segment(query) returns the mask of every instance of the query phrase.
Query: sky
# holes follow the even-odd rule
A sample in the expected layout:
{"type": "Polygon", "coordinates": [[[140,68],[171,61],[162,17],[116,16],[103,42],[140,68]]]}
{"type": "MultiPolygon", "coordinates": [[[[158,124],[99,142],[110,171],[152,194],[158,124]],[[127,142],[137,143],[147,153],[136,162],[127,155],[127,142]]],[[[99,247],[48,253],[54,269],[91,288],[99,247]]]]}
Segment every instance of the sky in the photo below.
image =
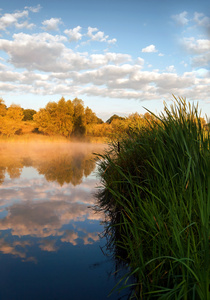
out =
{"type": "Polygon", "coordinates": [[[85,107],[89,106],[97,115],[105,121],[114,114],[125,116],[137,112],[141,114],[146,112],[145,108],[157,114],[163,110],[164,102],[170,105],[174,95],[178,97],[184,97],[190,102],[198,103],[202,116],[210,118],[210,2],[205,0],[120,0],[39,0],[0,1],[0,96],[8,107],[13,103],[18,104],[22,107],[38,110],[45,107],[49,101],[58,101],[61,97],[72,100],[76,97],[83,100],[85,107]]]}

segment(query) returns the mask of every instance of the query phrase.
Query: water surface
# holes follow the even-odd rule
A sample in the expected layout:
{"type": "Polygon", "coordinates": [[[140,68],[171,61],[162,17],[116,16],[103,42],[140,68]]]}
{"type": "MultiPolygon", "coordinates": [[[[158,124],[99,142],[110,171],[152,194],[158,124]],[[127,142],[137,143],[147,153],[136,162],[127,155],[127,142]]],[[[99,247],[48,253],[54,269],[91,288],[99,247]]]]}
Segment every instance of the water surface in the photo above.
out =
{"type": "MultiPolygon", "coordinates": [[[[75,143],[0,143],[0,264],[1,268],[0,277],[0,300],[37,299],[52,300],[77,299],[107,299],[108,294],[116,283],[115,278],[112,274],[114,270],[114,265],[112,260],[104,255],[101,249],[105,244],[105,240],[99,238],[99,234],[104,230],[102,223],[103,216],[95,213],[92,208],[96,204],[94,195],[98,180],[95,173],[96,168],[92,152],[102,152],[104,145],[75,143]]],[[[118,294],[114,293],[109,299],[118,299],[118,294]]]]}

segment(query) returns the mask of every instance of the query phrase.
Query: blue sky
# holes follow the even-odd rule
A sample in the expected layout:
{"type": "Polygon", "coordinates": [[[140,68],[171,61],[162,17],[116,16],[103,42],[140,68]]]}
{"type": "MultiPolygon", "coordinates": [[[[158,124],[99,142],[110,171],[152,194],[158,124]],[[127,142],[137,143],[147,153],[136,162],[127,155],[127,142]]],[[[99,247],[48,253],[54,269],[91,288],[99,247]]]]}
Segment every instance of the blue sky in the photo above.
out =
{"type": "Polygon", "coordinates": [[[103,1],[97,0],[71,0],[17,1],[5,1],[0,6],[0,95],[8,106],[13,103],[19,104],[24,108],[32,108],[36,110],[44,107],[50,101],[57,101],[63,96],[68,100],[77,97],[83,100],[85,105],[90,107],[105,121],[114,113],[122,116],[126,116],[134,112],[145,113],[144,107],[156,113],[162,110],[164,101],[170,103],[173,94],[185,98],[190,101],[198,102],[203,115],[210,116],[210,2],[205,0],[194,1],[150,0],[109,0],[103,1]]]}

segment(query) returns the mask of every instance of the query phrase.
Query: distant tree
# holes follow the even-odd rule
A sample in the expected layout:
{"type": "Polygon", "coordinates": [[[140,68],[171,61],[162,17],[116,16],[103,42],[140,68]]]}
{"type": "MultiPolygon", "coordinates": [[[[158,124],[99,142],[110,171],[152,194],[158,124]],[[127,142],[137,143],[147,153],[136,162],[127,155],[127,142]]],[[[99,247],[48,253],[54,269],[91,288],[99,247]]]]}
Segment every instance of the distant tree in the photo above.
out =
{"type": "Polygon", "coordinates": [[[100,118],[96,117],[97,119],[97,124],[103,124],[105,122],[100,118]]]}
{"type": "Polygon", "coordinates": [[[70,100],[66,101],[63,97],[57,102],[59,103],[53,102],[49,102],[44,109],[40,109],[38,113],[35,114],[33,118],[36,123],[37,123],[38,129],[46,134],[57,134],[62,135],[66,137],[70,136],[71,133],[73,129],[73,124],[74,108],[73,104],[70,100]]]}
{"type": "Polygon", "coordinates": [[[0,98],[0,116],[5,116],[6,114],[7,108],[3,99],[0,98]]]}
{"type": "Polygon", "coordinates": [[[68,135],[69,137],[73,129],[73,120],[74,108],[72,102],[69,100],[66,102],[64,98],[62,97],[59,101],[57,105],[56,116],[56,120],[55,124],[56,128],[56,133],[60,134],[67,137],[68,135]]]}
{"type": "Polygon", "coordinates": [[[120,120],[125,120],[125,118],[119,116],[115,114],[111,116],[106,122],[106,123],[111,124],[113,120],[117,119],[120,120]]]}
{"type": "Polygon", "coordinates": [[[75,136],[81,136],[85,135],[86,131],[85,120],[85,115],[84,102],[80,99],[76,98],[72,101],[74,108],[74,113],[73,118],[74,122],[73,133],[75,136]]]}
{"type": "Polygon", "coordinates": [[[5,135],[9,136],[13,135],[19,130],[21,130],[21,122],[23,118],[24,117],[22,108],[20,106],[13,104],[6,110],[6,114],[4,116],[0,116],[0,132],[5,135]]]}
{"type": "Polygon", "coordinates": [[[83,136],[89,133],[94,131],[89,127],[99,124],[103,124],[103,121],[99,118],[96,115],[89,107],[84,108],[84,102],[80,99],[76,98],[72,101],[70,100],[66,101],[63,97],[57,102],[51,102],[47,103],[46,107],[41,109],[37,113],[33,115],[33,119],[36,123],[37,127],[39,131],[49,135],[55,134],[62,135],[68,138],[70,135],[77,136],[83,136]]]}
{"type": "Polygon", "coordinates": [[[38,130],[46,134],[53,134],[53,127],[51,121],[51,117],[49,113],[46,109],[47,108],[41,108],[33,117],[33,119],[36,123],[38,130]]]}
{"type": "Polygon", "coordinates": [[[23,112],[24,116],[23,121],[29,121],[33,120],[33,116],[37,113],[35,110],[31,109],[23,109],[23,112]]]}
{"type": "Polygon", "coordinates": [[[88,107],[86,107],[85,112],[85,121],[86,125],[90,124],[93,123],[91,124],[96,124],[97,122],[97,118],[95,113],[88,107]]]}

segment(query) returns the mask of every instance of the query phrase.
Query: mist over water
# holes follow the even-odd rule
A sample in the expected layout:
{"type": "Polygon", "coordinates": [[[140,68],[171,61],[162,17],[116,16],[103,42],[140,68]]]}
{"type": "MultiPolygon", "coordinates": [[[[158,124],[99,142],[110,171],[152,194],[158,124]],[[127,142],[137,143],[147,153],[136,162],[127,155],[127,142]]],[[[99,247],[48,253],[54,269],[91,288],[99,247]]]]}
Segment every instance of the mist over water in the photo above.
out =
{"type": "MultiPolygon", "coordinates": [[[[103,227],[100,223],[104,216],[94,212],[92,208],[95,204],[94,194],[99,183],[95,173],[96,164],[93,152],[101,153],[106,145],[99,144],[77,143],[43,143],[39,142],[23,143],[7,143],[0,143],[0,257],[1,265],[0,286],[0,299],[107,299],[108,294],[115,284],[115,277],[106,275],[113,273],[113,262],[108,258],[104,256],[100,248],[105,245],[105,241],[99,238],[99,234],[103,231],[103,227]]],[[[109,299],[117,299],[116,293],[109,299]]]]}

